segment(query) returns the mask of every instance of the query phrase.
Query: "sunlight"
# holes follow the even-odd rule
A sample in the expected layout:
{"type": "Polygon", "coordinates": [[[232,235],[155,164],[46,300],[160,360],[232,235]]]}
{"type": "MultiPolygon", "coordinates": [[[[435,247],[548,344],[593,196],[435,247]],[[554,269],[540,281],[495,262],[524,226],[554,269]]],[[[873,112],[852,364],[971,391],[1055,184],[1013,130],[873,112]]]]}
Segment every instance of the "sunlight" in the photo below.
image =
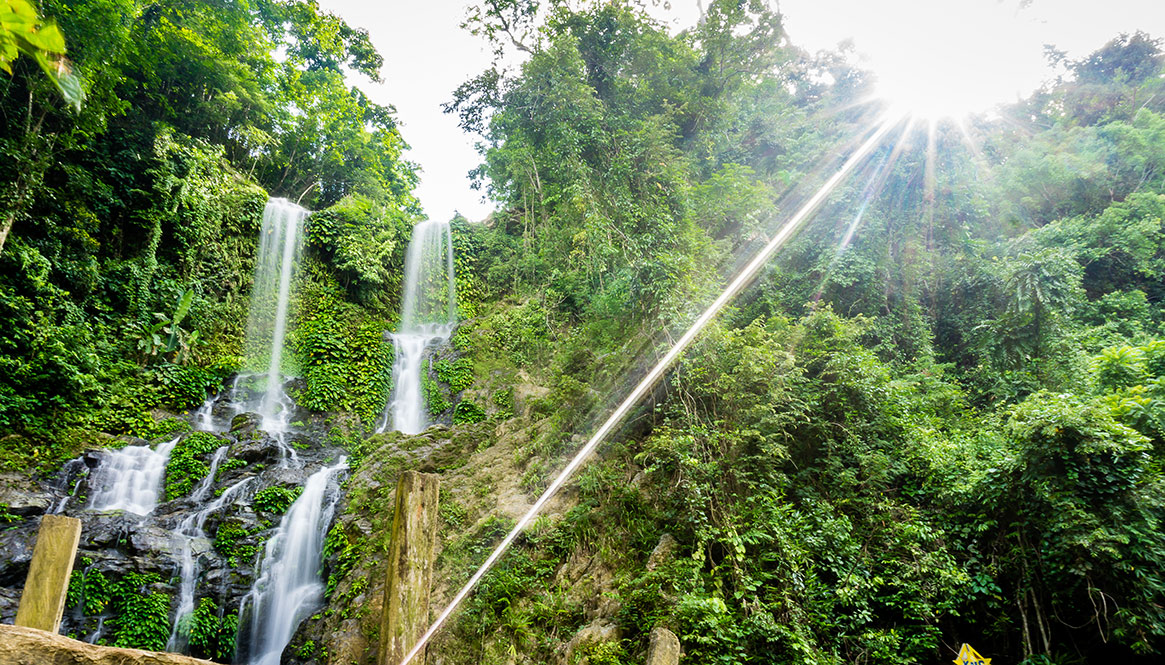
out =
{"type": "Polygon", "coordinates": [[[898,113],[925,119],[960,118],[1011,101],[1033,87],[1032,63],[1042,64],[1042,46],[1030,21],[1024,19],[1016,3],[991,0],[935,3],[922,0],[893,0],[856,10],[866,14],[872,29],[859,40],[855,40],[855,50],[864,57],[860,63],[869,68],[876,78],[876,94],[898,113]]]}

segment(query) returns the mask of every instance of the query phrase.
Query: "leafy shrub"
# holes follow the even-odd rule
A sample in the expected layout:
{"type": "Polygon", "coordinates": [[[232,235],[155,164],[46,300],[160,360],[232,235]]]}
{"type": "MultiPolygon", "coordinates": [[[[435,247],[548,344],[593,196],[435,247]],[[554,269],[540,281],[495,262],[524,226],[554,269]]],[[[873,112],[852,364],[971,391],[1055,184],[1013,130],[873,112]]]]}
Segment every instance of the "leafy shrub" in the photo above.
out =
{"type": "Polygon", "coordinates": [[[492,400],[497,409],[495,416],[498,420],[505,420],[514,416],[514,392],[512,388],[497,390],[492,396],[492,400]]]}
{"type": "Polygon", "coordinates": [[[1145,370],[1150,377],[1165,377],[1165,340],[1154,340],[1142,346],[1141,350],[1143,354],[1145,370]]]}
{"type": "Polygon", "coordinates": [[[206,462],[200,458],[213,452],[226,443],[223,440],[208,432],[192,432],[181,440],[172,450],[166,467],[165,484],[165,495],[167,502],[190,493],[198,482],[205,478],[210,471],[206,462]]]}
{"type": "Polygon", "coordinates": [[[472,385],[474,378],[474,364],[470,359],[463,357],[451,362],[445,359],[439,360],[434,364],[434,370],[440,380],[448,385],[454,393],[460,392],[472,385]]]}
{"type": "Polygon", "coordinates": [[[252,501],[252,507],[257,511],[279,514],[283,514],[298,497],[302,492],[303,487],[270,486],[256,493],[252,501]]]}
{"type": "Polygon", "coordinates": [[[211,598],[201,598],[189,621],[189,643],[191,654],[197,657],[228,661],[234,656],[236,637],[238,630],[238,614],[234,612],[225,612],[217,607],[211,598]]]}
{"type": "Polygon", "coordinates": [[[216,482],[226,472],[247,466],[247,462],[244,460],[235,458],[231,458],[221,462],[216,472],[216,482]]]}
{"type": "Polygon", "coordinates": [[[485,411],[472,402],[467,400],[463,400],[457,404],[454,410],[452,420],[454,424],[476,423],[485,420],[486,416],[485,411]]]}
{"type": "Polygon", "coordinates": [[[208,391],[217,390],[221,385],[221,377],[203,368],[169,363],[163,363],[152,367],[154,381],[159,385],[159,393],[162,403],[171,408],[181,410],[194,408],[201,404],[206,398],[208,391]]]}
{"type": "Polygon", "coordinates": [[[1106,348],[1093,361],[1093,369],[1097,385],[1103,392],[1110,392],[1142,383],[1146,377],[1145,357],[1141,349],[1135,347],[1123,346],[1106,348]]]}
{"type": "Polygon", "coordinates": [[[339,581],[348,575],[359,561],[364,551],[364,541],[359,539],[354,540],[348,536],[340,524],[336,524],[329,531],[324,541],[323,553],[326,558],[334,557],[334,563],[330,570],[325,592],[326,598],[331,598],[339,581]]]}
{"type": "Polygon", "coordinates": [[[228,561],[229,565],[235,566],[240,559],[247,561],[254,557],[258,550],[257,546],[238,542],[253,535],[236,520],[226,520],[217,527],[213,544],[214,549],[228,561]]]}
{"type": "Polygon", "coordinates": [[[421,386],[427,410],[431,416],[436,417],[443,413],[450,408],[451,404],[440,384],[430,376],[430,360],[426,359],[422,365],[421,374],[421,386]]]}
{"type": "Polygon", "coordinates": [[[113,646],[161,651],[165,649],[171,630],[171,624],[169,616],[170,600],[169,595],[153,588],[161,582],[156,574],[131,573],[126,574],[115,586],[112,596],[112,604],[113,646]]]}
{"type": "Polygon", "coordinates": [[[92,562],[89,558],[82,558],[81,562],[82,568],[73,570],[70,579],[70,583],[67,591],[66,608],[80,608],[86,616],[97,616],[105,610],[110,601],[113,588],[102,571],[88,568],[92,562]]]}
{"type": "Polygon", "coordinates": [[[298,397],[297,402],[306,408],[317,411],[353,411],[366,423],[373,423],[383,408],[391,391],[391,371],[393,360],[393,345],[384,338],[382,320],[344,301],[339,284],[317,262],[308,265],[309,278],[301,289],[298,328],[289,335],[289,342],[301,367],[307,387],[298,397]]]}

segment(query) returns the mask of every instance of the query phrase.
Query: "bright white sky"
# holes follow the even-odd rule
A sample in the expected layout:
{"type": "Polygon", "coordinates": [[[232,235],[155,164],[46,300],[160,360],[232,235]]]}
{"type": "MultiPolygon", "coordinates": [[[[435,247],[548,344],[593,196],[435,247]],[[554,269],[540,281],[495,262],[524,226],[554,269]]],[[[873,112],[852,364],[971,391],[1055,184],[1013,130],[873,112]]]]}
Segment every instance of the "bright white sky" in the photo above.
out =
{"type": "MultiPolygon", "coordinates": [[[[848,39],[883,81],[885,94],[927,113],[979,110],[1029,93],[1051,74],[1044,64],[1043,44],[1053,44],[1074,59],[1087,55],[1120,33],[1140,30],[1165,39],[1165,0],[1035,0],[1021,10],[1017,0],[776,0],[792,42],[810,51],[829,49],[848,39]]],[[[427,0],[404,2],[369,2],[365,0],[320,0],[323,9],[341,15],[351,26],[366,28],[385,61],[382,85],[364,81],[360,85],[375,102],[396,106],[404,138],[412,147],[406,157],[422,166],[418,197],[432,219],[449,219],[456,210],[473,220],[483,219],[493,208],[469,187],[468,172],[480,162],[472,137],[461,133],[454,116],[443,114],[440,107],[459,84],[483,70],[491,60],[485,44],[458,28],[470,3],[463,0],[427,0]]],[[[655,8],[654,13],[678,29],[692,25],[697,17],[697,0],[672,0],[670,9],[655,8]]]]}

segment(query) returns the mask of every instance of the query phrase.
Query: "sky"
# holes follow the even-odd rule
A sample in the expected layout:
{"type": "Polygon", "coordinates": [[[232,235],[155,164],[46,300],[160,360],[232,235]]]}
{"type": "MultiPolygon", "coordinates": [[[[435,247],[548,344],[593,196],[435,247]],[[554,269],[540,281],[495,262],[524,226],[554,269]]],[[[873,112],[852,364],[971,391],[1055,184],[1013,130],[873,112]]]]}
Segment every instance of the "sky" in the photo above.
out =
{"type": "MultiPolygon", "coordinates": [[[[1085,56],[1119,34],[1140,30],[1165,39],[1165,0],[1151,0],[919,0],[771,0],[783,16],[791,42],[810,51],[830,49],[849,39],[860,61],[879,76],[884,94],[893,101],[928,114],[980,111],[1027,94],[1053,75],[1045,63],[1042,46],[1051,43],[1074,59],[1085,56]]],[[[381,83],[357,79],[357,83],[374,101],[396,107],[402,135],[411,147],[405,157],[421,166],[421,182],[416,192],[430,219],[448,219],[457,211],[474,221],[485,218],[494,207],[472,188],[467,173],[482,161],[474,146],[479,138],[460,131],[455,115],[442,113],[441,105],[451,99],[454,88],[489,66],[492,53],[485,43],[459,27],[470,3],[462,0],[428,0],[392,3],[361,0],[320,0],[321,7],[344,18],[351,26],[366,29],[385,60],[381,83]]],[[[654,16],[676,30],[694,25],[699,15],[697,0],[676,0],[650,8],[654,16]]]]}

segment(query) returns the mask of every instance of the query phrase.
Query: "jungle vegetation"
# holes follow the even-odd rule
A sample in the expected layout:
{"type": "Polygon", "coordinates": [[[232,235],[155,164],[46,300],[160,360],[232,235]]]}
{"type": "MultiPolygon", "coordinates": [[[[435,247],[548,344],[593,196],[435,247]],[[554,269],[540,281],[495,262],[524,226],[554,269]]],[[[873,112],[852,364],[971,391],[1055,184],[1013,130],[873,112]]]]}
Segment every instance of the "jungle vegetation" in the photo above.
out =
{"type": "MultiPolygon", "coordinates": [[[[591,663],[641,663],[651,628],[665,625],[680,637],[687,663],[931,662],[951,659],[962,641],[1005,663],[1154,662],[1165,648],[1165,61],[1159,37],[1136,32],[1076,61],[1052,52],[1061,76],[997,117],[936,125],[930,149],[926,127],[904,125],[833,197],[817,217],[710,330],[578,481],[578,505],[555,527],[529,536],[489,577],[451,630],[472,657],[542,663],[583,624],[581,615],[544,590],[547,576],[577,548],[599,552],[614,572],[621,640],[585,653],[591,663]],[[649,570],[645,562],[666,531],[683,555],[649,570]]],[[[190,410],[238,368],[258,217],[267,194],[299,199],[314,211],[292,345],[306,384],[299,400],[316,411],[352,411],[368,426],[387,398],[391,358],[381,333],[394,324],[403,252],[411,225],[424,214],[412,193],[417,178],[390,108],[374,105],[344,77],[349,70],[375,77],[382,62],[366,36],[307,0],[172,1],[78,0],[40,5],[65,36],[69,60],[86,93],[79,109],[66,101],[33,57],[17,57],[0,77],[0,207],[6,237],[0,256],[0,465],[45,473],[104,434],[155,435],[157,412],[190,410]]],[[[779,14],[754,0],[712,0],[699,27],[673,35],[630,4],[503,1],[471,10],[465,28],[493,40],[500,60],[452,92],[447,110],[481,140],[482,164],[472,177],[498,206],[485,223],[454,220],[462,327],[453,340],[461,359],[438,368],[442,399],[495,376],[524,377],[549,389],[546,397],[521,406],[502,388],[488,401],[451,403],[456,428],[488,419],[531,427],[524,485],[535,494],[638,370],[714,296],[741,256],[766,238],[877,113],[867,75],[838,53],[807,54],[786,39],[779,14]],[[506,69],[500,57],[523,51],[523,65],[506,69]]],[[[480,545],[501,535],[493,523],[469,535],[480,545]]]]}

